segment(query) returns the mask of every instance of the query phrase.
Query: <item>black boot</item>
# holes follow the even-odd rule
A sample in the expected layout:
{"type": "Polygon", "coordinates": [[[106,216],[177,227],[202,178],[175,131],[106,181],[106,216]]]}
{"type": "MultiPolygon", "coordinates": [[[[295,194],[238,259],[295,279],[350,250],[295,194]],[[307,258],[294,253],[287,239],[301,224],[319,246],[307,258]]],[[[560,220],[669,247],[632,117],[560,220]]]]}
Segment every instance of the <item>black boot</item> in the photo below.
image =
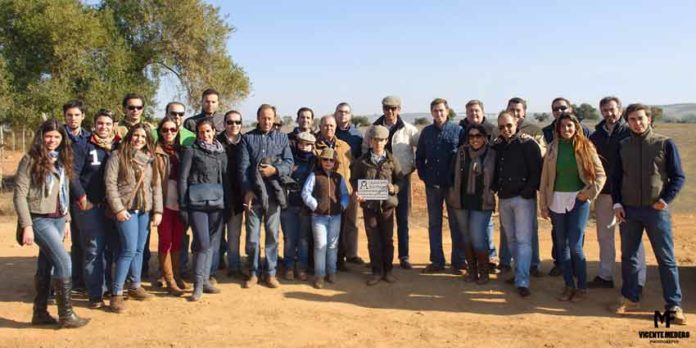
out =
{"type": "Polygon", "coordinates": [[[206,273],[204,269],[206,264],[207,256],[204,252],[198,251],[193,253],[193,260],[194,282],[194,287],[192,295],[187,299],[192,302],[200,301],[203,293],[203,286],[206,273]]]}
{"type": "Polygon", "coordinates": [[[34,301],[32,320],[32,325],[51,325],[58,324],[57,320],[51,316],[47,310],[48,300],[50,289],[50,277],[45,276],[35,275],[34,279],[34,283],[36,294],[34,301]]]}
{"type": "Polygon", "coordinates": [[[89,319],[84,319],[77,316],[73,310],[71,300],[71,290],[72,286],[70,278],[54,278],[52,280],[56,293],[56,299],[58,307],[59,317],[59,328],[78,328],[86,325],[89,321],[89,319]]]}

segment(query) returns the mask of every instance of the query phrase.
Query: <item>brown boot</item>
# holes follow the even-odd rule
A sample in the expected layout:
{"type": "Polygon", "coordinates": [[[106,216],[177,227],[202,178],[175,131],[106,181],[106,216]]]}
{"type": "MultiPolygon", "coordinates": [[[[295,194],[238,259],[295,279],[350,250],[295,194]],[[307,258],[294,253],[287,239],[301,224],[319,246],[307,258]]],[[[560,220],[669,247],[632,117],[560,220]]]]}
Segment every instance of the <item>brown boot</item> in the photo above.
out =
{"type": "Polygon", "coordinates": [[[476,252],[476,256],[478,271],[479,278],[476,282],[478,285],[482,285],[488,283],[489,279],[490,269],[489,270],[490,264],[488,258],[488,251],[476,252]]]}
{"type": "Polygon", "coordinates": [[[110,301],[110,310],[115,313],[123,313],[127,310],[126,309],[124,301],[124,297],[121,295],[112,295],[110,301]]]}
{"type": "Polygon", "coordinates": [[[190,290],[190,286],[182,279],[180,271],[180,252],[179,251],[175,252],[171,252],[171,259],[172,271],[174,279],[178,288],[183,291],[190,290]]]}
{"type": "Polygon", "coordinates": [[[170,295],[178,297],[183,295],[184,291],[178,287],[174,278],[172,266],[172,261],[171,254],[168,252],[159,254],[160,267],[167,287],[168,292],[170,295]]]}
{"type": "Polygon", "coordinates": [[[471,245],[467,245],[465,248],[465,256],[467,263],[467,273],[464,278],[464,282],[473,282],[478,280],[478,274],[476,258],[473,249],[471,245]]]}

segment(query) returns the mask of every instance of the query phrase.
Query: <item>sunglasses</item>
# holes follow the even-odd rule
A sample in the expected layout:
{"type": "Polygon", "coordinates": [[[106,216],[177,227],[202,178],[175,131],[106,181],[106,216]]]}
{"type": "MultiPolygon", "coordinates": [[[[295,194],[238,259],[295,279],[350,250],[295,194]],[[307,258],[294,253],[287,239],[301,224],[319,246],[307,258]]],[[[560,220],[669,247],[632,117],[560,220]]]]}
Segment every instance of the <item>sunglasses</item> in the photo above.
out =
{"type": "Polygon", "coordinates": [[[334,159],[322,158],[321,160],[324,162],[335,162],[335,160],[334,159]]]}
{"type": "Polygon", "coordinates": [[[140,106],[136,106],[130,105],[126,107],[128,108],[127,109],[131,111],[136,110],[141,110],[145,107],[141,105],[140,106]]]}
{"type": "Polygon", "coordinates": [[[161,128],[160,132],[161,131],[163,133],[175,133],[179,130],[176,128],[161,128]]]}
{"type": "Polygon", "coordinates": [[[179,117],[183,117],[185,114],[185,112],[180,112],[170,111],[170,115],[172,116],[179,117]]]}
{"type": "Polygon", "coordinates": [[[239,121],[233,120],[227,120],[226,123],[226,125],[241,125],[242,123],[242,122],[240,119],[239,121]]]}
{"type": "Polygon", "coordinates": [[[395,111],[400,107],[394,106],[383,106],[384,111],[385,110],[395,111]]]}
{"type": "Polygon", "coordinates": [[[470,134],[467,136],[471,139],[478,139],[483,138],[483,135],[479,133],[474,133],[476,134],[470,134]]]}
{"type": "Polygon", "coordinates": [[[560,111],[564,111],[568,109],[566,106],[562,106],[558,107],[552,108],[552,111],[556,112],[560,111]]]}

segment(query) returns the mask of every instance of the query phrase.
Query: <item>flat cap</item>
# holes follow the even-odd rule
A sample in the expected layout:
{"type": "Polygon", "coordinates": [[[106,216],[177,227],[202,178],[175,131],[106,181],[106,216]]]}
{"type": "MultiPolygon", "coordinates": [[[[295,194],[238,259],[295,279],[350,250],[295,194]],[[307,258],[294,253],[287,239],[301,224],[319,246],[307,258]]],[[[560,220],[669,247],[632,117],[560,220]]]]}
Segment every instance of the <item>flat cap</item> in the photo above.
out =
{"type": "Polygon", "coordinates": [[[382,103],[383,106],[400,107],[401,105],[401,101],[399,97],[395,96],[388,96],[383,98],[382,103]]]}
{"type": "Polygon", "coordinates": [[[302,141],[314,144],[316,142],[316,138],[309,132],[301,132],[296,135],[296,139],[299,141],[302,141]]]}
{"type": "Polygon", "coordinates": [[[331,148],[324,148],[321,152],[319,156],[319,158],[326,159],[335,159],[335,151],[331,148]]]}
{"type": "Polygon", "coordinates": [[[389,131],[386,127],[379,125],[373,125],[370,129],[370,137],[372,138],[383,139],[387,139],[389,136],[389,131]]]}

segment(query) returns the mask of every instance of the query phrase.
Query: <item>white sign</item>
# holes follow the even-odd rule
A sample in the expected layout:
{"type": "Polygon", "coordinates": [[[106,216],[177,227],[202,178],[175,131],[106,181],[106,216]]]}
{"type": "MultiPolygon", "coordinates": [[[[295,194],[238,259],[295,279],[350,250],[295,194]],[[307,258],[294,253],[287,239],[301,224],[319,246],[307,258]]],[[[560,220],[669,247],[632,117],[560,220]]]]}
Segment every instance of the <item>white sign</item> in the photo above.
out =
{"type": "Polygon", "coordinates": [[[389,182],[388,180],[374,180],[358,179],[358,189],[357,191],[359,196],[366,200],[387,200],[388,198],[389,192],[388,188],[389,182]]]}

